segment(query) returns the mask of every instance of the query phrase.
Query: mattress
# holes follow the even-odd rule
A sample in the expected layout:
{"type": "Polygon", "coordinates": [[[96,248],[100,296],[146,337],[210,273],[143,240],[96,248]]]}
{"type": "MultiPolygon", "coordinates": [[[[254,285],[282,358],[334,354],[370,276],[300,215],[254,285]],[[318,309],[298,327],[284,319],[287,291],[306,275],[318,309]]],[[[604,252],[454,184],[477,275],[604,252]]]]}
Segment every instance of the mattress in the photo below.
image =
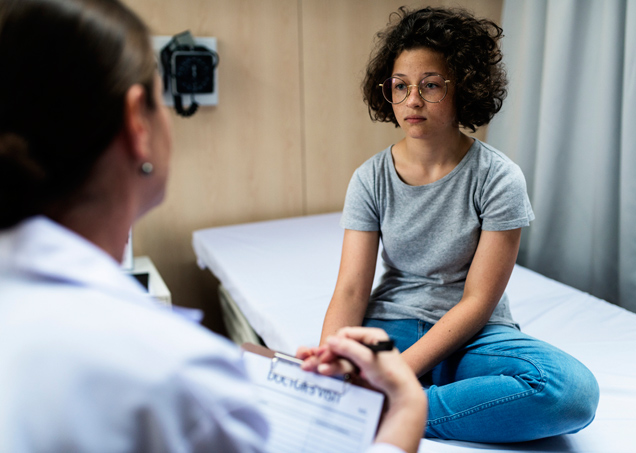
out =
{"type": "MultiPolygon", "coordinates": [[[[237,324],[247,331],[253,330],[270,349],[292,353],[301,345],[315,345],[319,340],[324,316],[336,282],[344,231],[339,226],[340,213],[325,214],[204,229],[193,233],[193,245],[200,268],[208,268],[221,283],[225,305],[236,312],[231,315],[242,319],[237,324]]],[[[516,265],[507,288],[512,313],[524,332],[548,342],[568,352],[589,367],[597,378],[601,389],[601,397],[595,421],[579,433],[519,444],[498,445],[422,439],[419,451],[436,452],[571,452],[636,453],[636,314],[516,265]]],[[[381,274],[381,263],[378,259],[375,278],[376,285],[381,274]]]]}

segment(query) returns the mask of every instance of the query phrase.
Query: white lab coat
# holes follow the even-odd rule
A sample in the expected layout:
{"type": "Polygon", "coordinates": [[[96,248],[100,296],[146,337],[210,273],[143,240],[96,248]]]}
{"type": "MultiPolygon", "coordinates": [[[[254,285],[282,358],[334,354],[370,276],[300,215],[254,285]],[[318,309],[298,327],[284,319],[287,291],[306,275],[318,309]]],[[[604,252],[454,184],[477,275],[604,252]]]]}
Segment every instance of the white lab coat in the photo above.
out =
{"type": "Polygon", "coordinates": [[[227,341],[154,305],[137,282],[121,272],[115,260],[86,240],[43,217],[28,220],[16,228],[0,233],[0,452],[37,452],[226,451],[262,451],[267,433],[266,421],[252,404],[252,389],[245,377],[239,352],[227,341]]]}
{"type": "MultiPolygon", "coordinates": [[[[225,339],[154,304],[136,281],[122,273],[116,261],[87,240],[44,217],[27,219],[15,228],[0,232],[0,452],[195,452],[199,451],[240,452],[264,451],[268,432],[266,420],[254,405],[254,389],[247,380],[238,349],[225,339]]],[[[402,451],[388,445],[375,445],[371,451],[402,451]]]]}

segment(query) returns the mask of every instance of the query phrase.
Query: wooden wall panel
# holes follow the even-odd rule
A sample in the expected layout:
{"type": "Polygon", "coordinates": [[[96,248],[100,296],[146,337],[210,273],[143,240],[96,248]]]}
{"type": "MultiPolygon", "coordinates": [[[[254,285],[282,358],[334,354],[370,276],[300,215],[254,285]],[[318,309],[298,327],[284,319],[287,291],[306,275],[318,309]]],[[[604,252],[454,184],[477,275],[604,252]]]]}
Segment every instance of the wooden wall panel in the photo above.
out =
{"type": "Polygon", "coordinates": [[[307,212],[314,213],[341,210],[347,186],[353,170],[365,160],[399,138],[401,133],[391,124],[372,124],[361,98],[360,84],[372,44],[373,35],[386,24],[389,13],[401,5],[403,1],[383,0],[302,0],[302,45],[306,182],[307,212]]]}
{"type": "Polygon", "coordinates": [[[191,118],[183,118],[173,114],[174,132],[174,151],[167,200],[135,226],[133,240],[135,255],[150,255],[172,292],[175,304],[197,307],[205,306],[209,294],[202,294],[202,288],[211,286],[204,282],[203,272],[196,267],[191,241],[192,231],[204,227],[299,215],[303,213],[302,184],[298,31],[298,4],[296,0],[125,0],[150,26],[155,35],[171,35],[188,29],[196,36],[215,36],[220,57],[219,74],[219,106],[203,107],[191,118]]]}
{"type": "MultiPolygon", "coordinates": [[[[369,157],[400,138],[400,132],[391,125],[371,123],[362,100],[359,87],[375,33],[387,24],[389,14],[407,1],[389,0],[123,0],[148,23],[155,35],[171,35],[188,29],[196,36],[213,36],[217,38],[219,55],[219,106],[202,108],[192,117],[187,119],[174,115],[174,148],[171,177],[165,202],[139,222],[134,231],[135,255],[150,255],[162,274],[178,305],[204,308],[208,314],[208,325],[218,331],[223,331],[216,302],[215,281],[209,272],[197,269],[191,245],[191,231],[206,227],[341,210],[348,181],[355,168],[369,157]]],[[[464,5],[481,15],[499,20],[502,0],[435,1],[428,4],[464,5]]],[[[410,6],[420,6],[423,2],[410,2],[410,6]]],[[[476,135],[483,138],[485,130],[476,135]]]]}

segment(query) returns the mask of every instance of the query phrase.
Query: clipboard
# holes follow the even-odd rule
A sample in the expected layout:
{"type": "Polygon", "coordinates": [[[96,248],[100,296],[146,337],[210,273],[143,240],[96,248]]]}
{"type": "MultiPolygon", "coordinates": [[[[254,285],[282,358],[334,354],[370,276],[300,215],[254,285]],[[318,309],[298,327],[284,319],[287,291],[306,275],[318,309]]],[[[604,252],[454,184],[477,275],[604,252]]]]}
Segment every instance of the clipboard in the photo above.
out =
{"type": "Polygon", "coordinates": [[[373,442],[384,402],[384,394],[358,385],[344,378],[328,377],[300,369],[301,360],[293,356],[250,343],[246,343],[241,346],[247,373],[257,388],[257,405],[265,414],[270,424],[270,434],[267,445],[267,450],[285,453],[314,452],[364,452],[373,442]]]}

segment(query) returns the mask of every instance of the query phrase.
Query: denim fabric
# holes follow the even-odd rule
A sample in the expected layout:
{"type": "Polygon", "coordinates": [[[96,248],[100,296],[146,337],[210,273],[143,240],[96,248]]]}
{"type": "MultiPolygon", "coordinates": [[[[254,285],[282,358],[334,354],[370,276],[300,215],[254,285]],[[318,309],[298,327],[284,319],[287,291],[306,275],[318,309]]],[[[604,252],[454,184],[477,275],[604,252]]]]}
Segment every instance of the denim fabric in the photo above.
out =
{"type": "MultiPolygon", "coordinates": [[[[429,398],[429,417],[425,437],[481,442],[518,442],[577,432],[593,421],[599,398],[599,388],[593,374],[576,359],[555,347],[527,335],[512,327],[500,325],[487,325],[464,346],[420,378],[429,398]]],[[[383,328],[391,337],[400,351],[404,351],[423,336],[434,325],[414,319],[392,320],[365,319],[363,325],[383,328]]]]}

